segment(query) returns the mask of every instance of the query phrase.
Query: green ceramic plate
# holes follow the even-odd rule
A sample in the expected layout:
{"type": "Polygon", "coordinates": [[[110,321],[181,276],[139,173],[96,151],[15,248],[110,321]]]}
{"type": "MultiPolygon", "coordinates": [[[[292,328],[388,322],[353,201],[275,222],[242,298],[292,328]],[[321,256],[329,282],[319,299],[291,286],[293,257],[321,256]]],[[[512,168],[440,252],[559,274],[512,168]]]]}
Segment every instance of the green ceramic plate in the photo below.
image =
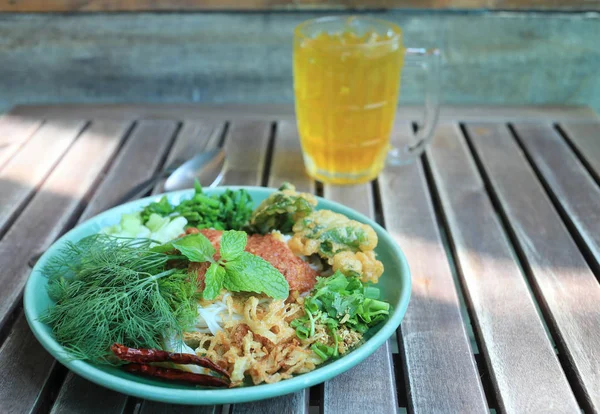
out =
{"type": "MultiPolygon", "coordinates": [[[[170,383],[134,375],[113,367],[97,365],[75,360],[70,360],[62,347],[54,338],[49,327],[39,322],[38,318],[49,307],[53,305],[46,292],[47,279],[39,271],[50,258],[68,241],[77,241],[86,236],[97,233],[101,228],[118,223],[122,214],[138,211],[150,202],[157,200],[162,196],[154,196],[128,203],[102,213],[71,230],[50,247],[33,269],[25,288],[24,305],[27,320],[33,332],[45,349],[64,365],[79,375],[102,386],[137,397],[171,403],[190,404],[214,404],[237,403],[274,397],[294,392],[325,381],[351,368],[369,356],[390,337],[400,324],[408,305],[411,289],[410,273],[405,257],[396,243],[382,227],[366,217],[340,204],[319,198],[318,208],[332,210],[372,226],[378,234],[379,242],[376,251],[386,270],[379,282],[383,298],[393,305],[393,313],[387,322],[369,332],[370,339],[341,358],[321,366],[315,370],[277,383],[229,389],[208,389],[170,383]]],[[[210,194],[218,194],[228,188],[244,188],[251,194],[256,206],[269,195],[274,189],[255,187],[222,187],[205,191],[210,194]]],[[[192,196],[193,189],[166,194],[173,204],[192,196]]]]}

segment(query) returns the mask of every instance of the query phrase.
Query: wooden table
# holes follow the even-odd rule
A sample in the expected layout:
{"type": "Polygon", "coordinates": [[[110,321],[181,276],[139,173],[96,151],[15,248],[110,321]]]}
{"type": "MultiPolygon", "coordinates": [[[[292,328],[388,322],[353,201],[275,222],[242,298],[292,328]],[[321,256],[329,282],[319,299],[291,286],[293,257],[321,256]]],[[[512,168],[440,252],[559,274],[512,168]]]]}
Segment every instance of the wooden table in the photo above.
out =
{"type": "MultiPolygon", "coordinates": [[[[294,413],[389,413],[404,408],[416,412],[485,412],[493,408],[507,413],[600,411],[600,119],[586,108],[444,108],[434,142],[420,162],[385,171],[376,182],[350,187],[336,187],[313,182],[305,175],[292,108],[285,106],[234,106],[208,107],[188,105],[66,105],[17,107],[0,121],[0,412],[107,413],[150,413],[171,411],[175,407],[133,398],[95,385],[71,373],[50,357],[33,337],[22,314],[21,294],[30,270],[28,261],[69,228],[107,208],[126,190],[172,161],[210,147],[225,146],[231,163],[223,184],[278,186],[283,180],[343,203],[383,223],[405,252],[412,270],[413,290],[409,308],[397,335],[358,367],[312,389],[266,401],[220,407],[177,407],[177,412],[294,413]]],[[[392,139],[401,140],[410,137],[417,109],[401,108],[392,139]]]]}

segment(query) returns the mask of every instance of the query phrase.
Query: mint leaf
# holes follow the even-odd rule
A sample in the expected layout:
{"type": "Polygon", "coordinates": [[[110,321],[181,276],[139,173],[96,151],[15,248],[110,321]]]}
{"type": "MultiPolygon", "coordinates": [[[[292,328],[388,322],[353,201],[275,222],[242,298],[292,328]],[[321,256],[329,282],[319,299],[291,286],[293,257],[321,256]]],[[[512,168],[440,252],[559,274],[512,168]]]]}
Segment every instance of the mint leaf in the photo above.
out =
{"type": "Polygon", "coordinates": [[[150,251],[158,253],[168,253],[172,252],[175,248],[174,249],[174,244],[176,240],[159,245],[155,246],[151,248],[150,247],[150,251]]]}
{"type": "Polygon", "coordinates": [[[242,231],[238,231],[233,230],[229,231],[225,231],[222,236],[221,240],[220,249],[221,258],[227,261],[231,261],[237,259],[244,251],[247,241],[247,234],[242,231]]]}
{"type": "Polygon", "coordinates": [[[274,267],[270,263],[259,257],[243,251],[236,260],[225,262],[225,267],[227,274],[224,285],[227,290],[239,292],[241,291],[248,292],[264,293],[275,299],[286,299],[289,295],[289,286],[287,281],[281,273],[274,267]]]}
{"type": "Polygon", "coordinates": [[[206,261],[214,262],[213,257],[216,251],[207,237],[200,233],[199,233],[197,234],[193,234],[177,240],[171,244],[192,262],[208,262],[206,261]]]}
{"type": "Polygon", "coordinates": [[[213,263],[208,269],[205,276],[205,288],[203,292],[203,298],[206,300],[212,300],[218,296],[223,286],[226,275],[226,270],[217,263],[213,263]]]}

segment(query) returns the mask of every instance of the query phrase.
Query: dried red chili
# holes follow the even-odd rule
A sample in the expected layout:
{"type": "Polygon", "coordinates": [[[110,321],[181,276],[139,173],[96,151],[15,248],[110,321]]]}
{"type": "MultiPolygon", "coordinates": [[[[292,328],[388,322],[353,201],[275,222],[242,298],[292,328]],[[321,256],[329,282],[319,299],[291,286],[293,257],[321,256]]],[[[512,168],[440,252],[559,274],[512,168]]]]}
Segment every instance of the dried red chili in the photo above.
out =
{"type": "MultiPolygon", "coordinates": [[[[153,362],[172,362],[178,364],[191,364],[201,366],[213,370],[229,379],[230,374],[224,369],[209,359],[204,357],[200,357],[191,354],[175,353],[153,349],[141,349],[131,348],[124,345],[115,343],[111,347],[111,351],[121,360],[141,364],[145,364],[153,362]]],[[[171,369],[171,371],[179,371],[175,369],[171,369]]],[[[179,372],[186,373],[184,370],[179,372]]]]}
{"type": "Polygon", "coordinates": [[[218,377],[207,375],[187,372],[176,369],[164,368],[146,364],[131,363],[124,366],[127,371],[168,380],[186,382],[194,384],[216,387],[229,387],[229,381],[218,377]]]}

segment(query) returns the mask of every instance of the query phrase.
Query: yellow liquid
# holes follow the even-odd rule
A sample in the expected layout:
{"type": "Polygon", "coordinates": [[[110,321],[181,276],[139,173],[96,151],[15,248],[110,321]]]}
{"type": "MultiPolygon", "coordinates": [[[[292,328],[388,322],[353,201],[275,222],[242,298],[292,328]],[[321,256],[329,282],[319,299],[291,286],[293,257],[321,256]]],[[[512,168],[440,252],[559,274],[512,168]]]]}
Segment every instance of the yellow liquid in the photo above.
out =
{"type": "Polygon", "coordinates": [[[324,182],[341,184],[364,182],[374,179],[383,168],[389,145],[389,140],[396,109],[404,50],[397,39],[385,38],[372,31],[360,37],[350,31],[336,34],[323,33],[311,38],[296,38],[294,46],[294,84],[298,125],[307,171],[313,177],[324,182]]]}

